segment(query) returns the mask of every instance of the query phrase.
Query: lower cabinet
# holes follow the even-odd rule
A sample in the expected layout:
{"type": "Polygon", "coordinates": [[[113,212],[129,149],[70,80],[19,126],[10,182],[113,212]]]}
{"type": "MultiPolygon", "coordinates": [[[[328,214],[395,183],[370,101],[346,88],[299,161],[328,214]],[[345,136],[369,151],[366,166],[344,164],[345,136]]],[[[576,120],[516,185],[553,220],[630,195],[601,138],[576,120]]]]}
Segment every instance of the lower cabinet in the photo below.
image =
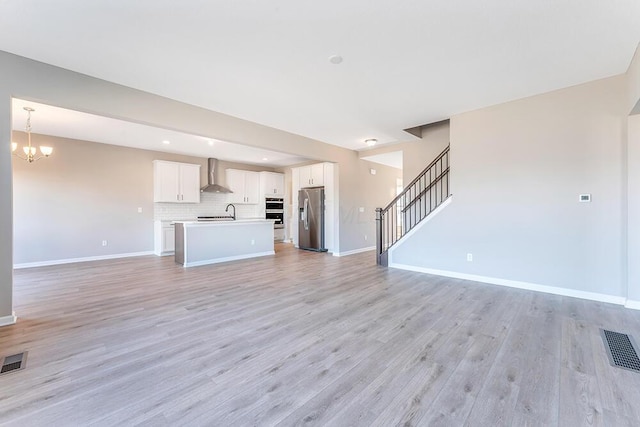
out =
{"type": "Polygon", "coordinates": [[[173,255],[175,251],[175,227],[172,223],[172,221],[154,221],[154,253],[159,256],[169,255],[173,255]]]}

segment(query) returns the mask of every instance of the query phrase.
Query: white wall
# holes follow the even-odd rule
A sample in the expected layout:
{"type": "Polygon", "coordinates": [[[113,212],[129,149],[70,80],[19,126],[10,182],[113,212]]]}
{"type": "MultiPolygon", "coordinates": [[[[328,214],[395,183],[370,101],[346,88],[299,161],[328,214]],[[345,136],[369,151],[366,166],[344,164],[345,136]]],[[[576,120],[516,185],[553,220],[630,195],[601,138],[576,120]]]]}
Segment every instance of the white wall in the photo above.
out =
{"type": "Polygon", "coordinates": [[[393,256],[393,262],[420,267],[617,296],[626,296],[626,287],[622,270],[623,244],[623,146],[626,142],[626,87],[623,75],[458,115],[451,118],[451,182],[453,203],[398,247],[393,256]],[[580,193],[592,193],[592,203],[578,203],[580,193]],[[466,253],[473,253],[473,262],[466,262],[466,253]]]}

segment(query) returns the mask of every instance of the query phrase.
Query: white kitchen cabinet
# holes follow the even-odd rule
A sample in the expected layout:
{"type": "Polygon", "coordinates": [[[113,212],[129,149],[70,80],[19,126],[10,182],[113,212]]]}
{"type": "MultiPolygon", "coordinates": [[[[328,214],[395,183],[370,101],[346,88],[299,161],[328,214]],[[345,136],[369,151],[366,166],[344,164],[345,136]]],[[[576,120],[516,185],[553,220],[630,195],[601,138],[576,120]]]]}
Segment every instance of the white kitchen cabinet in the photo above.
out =
{"type": "Polygon", "coordinates": [[[284,185],[284,174],[280,173],[270,172],[260,172],[260,182],[261,196],[265,197],[283,197],[285,192],[284,185]]]}
{"type": "Polygon", "coordinates": [[[200,165],[173,162],[154,160],[154,202],[185,203],[200,203],[200,165]]]}
{"type": "Polygon", "coordinates": [[[323,162],[318,164],[315,164],[298,168],[299,180],[301,188],[319,186],[324,186],[324,166],[323,162]]]}
{"type": "Polygon", "coordinates": [[[244,204],[258,204],[261,198],[260,195],[260,174],[257,172],[233,169],[226,169],[226,182],[227,186],[233,193],[228,193],[228,199],[229,203],[244,204]]]}
{"type": "Polygon", "coordinates": [[[155,221],[154,226],[154,254],[161,256],[174,254],[175,248],[175,228],[172,221],[155,221]]]}

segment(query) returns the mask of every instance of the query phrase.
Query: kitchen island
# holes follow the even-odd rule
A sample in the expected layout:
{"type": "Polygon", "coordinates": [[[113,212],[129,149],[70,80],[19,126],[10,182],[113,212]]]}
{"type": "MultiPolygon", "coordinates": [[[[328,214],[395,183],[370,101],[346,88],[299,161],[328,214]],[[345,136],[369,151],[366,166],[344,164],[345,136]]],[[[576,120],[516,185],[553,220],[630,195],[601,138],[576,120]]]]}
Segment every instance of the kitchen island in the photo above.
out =
{"type": "Polygon", "coordinates": [[[185,267],[197,266],[275,254],[274,247],[274,220],[258,219],[241,219],[225,221],[175,221],[175,261],[185,267]]]}

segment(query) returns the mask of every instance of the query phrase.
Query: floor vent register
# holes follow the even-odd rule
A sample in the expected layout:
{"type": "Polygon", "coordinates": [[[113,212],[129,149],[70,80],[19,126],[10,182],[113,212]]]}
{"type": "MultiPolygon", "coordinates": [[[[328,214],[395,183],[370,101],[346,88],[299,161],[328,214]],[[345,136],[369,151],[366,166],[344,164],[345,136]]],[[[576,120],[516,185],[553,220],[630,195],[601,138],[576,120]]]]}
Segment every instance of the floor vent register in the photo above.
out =
{"type": "Polygon", "coordinates": [[[20,370],[25,368],[26,364],[26,360],[27,352],[24,352],[8,356],[2,358],[0,355],[0,360],[3,360],[0,370],[0,374],[3,374],[20,370]]]}
{"type": "Polygon", "coordinates": [[[611,331],[602,329],[601,332],[609,360],[611,365],[636,372],[640,372],[640,359],[638,356],[638,352],[637,347],[631,336],[626,334],[611,331]]]}

